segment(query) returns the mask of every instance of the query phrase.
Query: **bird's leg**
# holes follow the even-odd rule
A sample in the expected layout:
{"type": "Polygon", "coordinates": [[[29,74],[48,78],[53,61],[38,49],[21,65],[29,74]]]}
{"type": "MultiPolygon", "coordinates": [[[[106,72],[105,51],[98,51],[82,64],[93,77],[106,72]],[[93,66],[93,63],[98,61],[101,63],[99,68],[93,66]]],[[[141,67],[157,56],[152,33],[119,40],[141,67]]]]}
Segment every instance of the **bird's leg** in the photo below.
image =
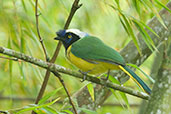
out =
{"type": "Polygon", "coordinates": [[[84,82],[87,76],[87,74],[92,70],[86,71],[88,72],[84,72],[80,70],[78,71],[83,74],[83,80],[82,78],[81,82],[84,82]]]}
{"type": "Polygon", "coordinates": [[[108,80],[110,73],[110,68],[107,73],[107,76],[105,80],[108,80]]]}

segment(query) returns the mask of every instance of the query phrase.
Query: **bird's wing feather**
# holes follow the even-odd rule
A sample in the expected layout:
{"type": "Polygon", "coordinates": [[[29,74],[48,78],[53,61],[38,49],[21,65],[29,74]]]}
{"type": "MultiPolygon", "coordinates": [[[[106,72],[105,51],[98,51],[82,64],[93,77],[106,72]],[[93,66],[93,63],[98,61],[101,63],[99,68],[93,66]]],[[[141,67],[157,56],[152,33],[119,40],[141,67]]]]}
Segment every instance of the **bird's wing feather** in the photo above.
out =
{"type": "Polygon", "coordinates": [[[72,53],[76,56],[86,60],[90,60],[101,61],[111,63],[125,65],[125,62],[122,56],[116,51],[112,48],[103,43],[101,40],[95,37],[91,36],[87,36],[87,37],[81,39],[74,43],[73,44],[71,50],[72,53]]]}

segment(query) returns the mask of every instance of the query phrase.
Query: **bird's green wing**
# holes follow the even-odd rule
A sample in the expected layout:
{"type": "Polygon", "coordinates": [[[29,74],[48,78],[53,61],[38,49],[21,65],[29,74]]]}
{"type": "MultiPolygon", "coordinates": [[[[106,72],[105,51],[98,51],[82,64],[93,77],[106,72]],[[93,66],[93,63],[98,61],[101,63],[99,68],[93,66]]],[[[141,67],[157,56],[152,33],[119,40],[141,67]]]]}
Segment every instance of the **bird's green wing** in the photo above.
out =
{"type": "Polygon", "coordinates": [[[87,36],[79,40],[72,44],[71,52],[76,56],[86,60],[91,60],[107,62],[117,64],[125,65],[125,62],[122,56],[116,51],[112,48],[103,43],[101,40],[95,37],[91,36],[87,36]]]}

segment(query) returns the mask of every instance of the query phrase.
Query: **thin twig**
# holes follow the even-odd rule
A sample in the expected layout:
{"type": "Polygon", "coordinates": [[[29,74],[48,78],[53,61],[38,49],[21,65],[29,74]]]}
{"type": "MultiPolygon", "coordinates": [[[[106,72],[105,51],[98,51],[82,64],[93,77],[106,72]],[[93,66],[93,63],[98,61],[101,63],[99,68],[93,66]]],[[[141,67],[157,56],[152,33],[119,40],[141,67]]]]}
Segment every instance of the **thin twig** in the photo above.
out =
{"type": "Polygon", "coordinates": [[[59,80],[63,86],[65,91],[66,92],[69,99],[69,101],[73,108],[73,111],[76,113],[74,114],[78,114],[76,109],[73,103],[70,95],[65,85],[64,81],[58,73],[59,72],[53,72],[54,74],[59,80]]]}
{"type": "MultiPolygon", "coordinates": [[[[49,61],[49,56],[48,58],[47,52],[45,46],[43,42],[43,40],[40,34],[39,27],[39,19],[38,18],[40,14],[38,14],[38,0],[36,0],[35,3],[35,11],[36,23],[37,35],[38,33],[39,40],[43,49],[43,53],[44,51],[46,61],[49,61]]],[[[38,102],[41,98],[42,97],[38,97],[36,100],[35,104],[39,103],[38,102]]],[[[41,90],[43,88],[41,88],[39,93],[40,94],[44,95],[42,94],[44,93],[41,93],[45,91],[42,91],[41,90]]],[[[36,113],[32,111],[32,114],[36,114],[36,113]]],[[[46,76],[44,80],[45,82],[46,78],[46,76]]],[[[46,84],[47,84],[47,83],[46,82],[46,84]]],[[[39,95],[38,94],[38,96],[39,96],[39,95]]]]}
{"type": "MultiPolygon", "coordinates": [[[[13,50],[5,48],[0,46],[0,53],[2,53],[6,55],[12,56],[25,61],[33,64],[43,68],[47,69],[52,72],[60,72],[65,74],[69,74],[67,75],[83,79],[84,76],[79,72],[77,71],[73,71],[64,67],[48,62],[42,61],[44,60],[37,59],[32,57],[19,52],[17,52],[13,50]]],[[[88,75],[87,75],[85,80],[98,84],[104,86],[108,88],[110,88],[121,91],[128,94],[141,98],[148,100],[149,99],[149,95],[146,95],[148,94],[142,92],[138,92],[127,87],[121,86],[117,84],[115,84],[109,81],[104,80],[88,75]]]]}
{"type": "MultiPolygon", "coordinates": [[[[73,17],[78,8],[79,8],[82,6],[78,4],[79,2],[79,0],[75,0],[73,4],[69,15],[65,25],[64,28],[65,29],[67,29],[68,28],[73,17]]],[[[47,69],[45,76],[45,77],[40,90],[35,102],[36,105],[42,97],[44,92],[47,85],[47,83],[49,79],[50,75],[50,71],[48,70],[47,69]]],[[[59,53],[62,43],[60,42],[59,41],[56,47],[56,49],[51,60],[50,59],[50,63],[54,63],[59,53]]],[[[33,112],[32,114],[34,114],[33,112]]]]}
{"type": "Polygon", "coordinates": [[[49,61],[49,56],[48,58],[47,52],[45,46],[43,42],[43,40],[40,34],[39,27],[39,22],[38,18],[40,14],[38,14],[38,0],[36,0],[35,3],[35,11],[36,23],[37,35],[38,33],[39,40],[43,49],[43,53],[44,51],[46,61],[49,61]]]}
{"type": "Polygon", "coordinates": [[[12,58],[8,57],[0,56],[0,58],[11,60],[16,61],[18,61],[18,58],[12,58]]]}

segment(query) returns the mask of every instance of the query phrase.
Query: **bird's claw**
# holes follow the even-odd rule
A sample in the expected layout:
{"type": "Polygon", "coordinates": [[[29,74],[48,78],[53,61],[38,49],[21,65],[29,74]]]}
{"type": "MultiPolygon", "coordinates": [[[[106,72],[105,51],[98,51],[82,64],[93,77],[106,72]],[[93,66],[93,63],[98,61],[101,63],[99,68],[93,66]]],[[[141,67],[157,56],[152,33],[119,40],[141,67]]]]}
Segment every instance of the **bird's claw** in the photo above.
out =
{"type": "Polygon", "coordinates": [[[87,74],[89,72],[84,72],[80,70],[78,71],[83,74],[83,79],[79,81],[84,82],[86,80],[87,74]]]}

